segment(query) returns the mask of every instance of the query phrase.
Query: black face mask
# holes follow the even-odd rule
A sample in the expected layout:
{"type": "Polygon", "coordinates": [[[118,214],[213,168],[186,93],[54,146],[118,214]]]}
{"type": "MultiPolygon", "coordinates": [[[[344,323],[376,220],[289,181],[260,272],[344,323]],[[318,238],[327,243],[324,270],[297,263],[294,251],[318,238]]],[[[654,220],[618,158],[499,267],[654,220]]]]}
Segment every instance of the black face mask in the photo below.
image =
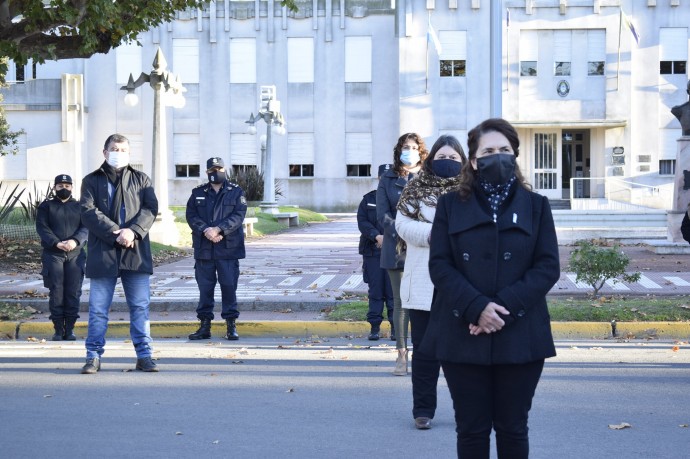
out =
{"type": "Polygon", "coordinates": [[[219,184],[225,181],[226,179],[226,173],[223,171],[214,171],[210,173],[208,173],[208,178],[210,183],[215,184],[219,184]]]}
{"type": "Polygon", "coordinates": [[[511,154],[494,154],[476,159],[478,173],[480,178],[493,185],[500,185],[505,183],[515,174],[515,155],[511,154]]]}
{"type": "Polygon", "coordinates": [[[55,193],[56,195],[59,199],[64,200],[68,199],[71,195],[72,191],[64,188],[63,189],[57,190],[55,193]]]}
{"type": "Polygon", "coordinates": [[[444,178],[448,178],[457,176],[460,172],[462,167],[462,163],[451,159],[442,159],[438,160],[433,160],[431,167],[434,174],[439,177],[444,178]]]}

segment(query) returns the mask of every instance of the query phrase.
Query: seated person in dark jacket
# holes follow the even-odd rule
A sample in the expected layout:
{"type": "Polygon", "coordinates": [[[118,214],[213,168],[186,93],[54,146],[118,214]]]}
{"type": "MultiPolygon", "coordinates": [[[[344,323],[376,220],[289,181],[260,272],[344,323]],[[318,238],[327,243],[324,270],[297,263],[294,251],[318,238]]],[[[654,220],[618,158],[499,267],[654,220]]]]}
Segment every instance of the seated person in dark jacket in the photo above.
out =
{"type": "Polygon", "coordinates": [[[36,229],[43,247],[42,260],[42,274],[45,287],[49,289],[49,299],[50,319],[53,323],[55,332],[52,341],[76,340],[73,330],[79,315],[79,307],[84,273],[85,259],[84,246],[88,232],[81,222],[80,205],[72,196],[72,178],[68,175],[62,174],[55,177],[52,199],[47,199],[38,206],[36,218],[36,229]]]}
{"type": "Polygon", "coordinates": [[[247,208],[247,202],[243,191],[238,185],[228,182],[222,158],[212,157],[207,160],[208,182],[193,189],[186,208],[186,220],[192,231],[195,266],[195,275],[200,295],[196,312],[201,325],[197,331],[189,335],[189,340],[209,339],[211,335],[211,322],[214,317],[214,294],[216,283],[220,284],[222,301],[221,317],[226,321],[227,332],[224,338],[237,341],[236,320],[239,316],[237,305],[236,291],[239,277],[239,259],[245,258],[244,234],[243,223],[247,208]]]}

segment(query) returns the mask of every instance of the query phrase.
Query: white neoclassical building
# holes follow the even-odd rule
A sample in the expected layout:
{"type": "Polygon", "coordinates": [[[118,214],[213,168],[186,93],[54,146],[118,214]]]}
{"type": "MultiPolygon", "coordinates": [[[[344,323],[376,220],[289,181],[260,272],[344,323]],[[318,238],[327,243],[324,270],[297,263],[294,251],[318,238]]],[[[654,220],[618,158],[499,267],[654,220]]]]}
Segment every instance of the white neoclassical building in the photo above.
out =
{"type": "Polygon", "coordinates": [[[274,174],[284,195],[278,201],[321,210],[354,210],[362,195],[375,187],[377,165],[391,162],[393,147],[400,133],[418,131],[430,146],[439,134],[454,134],[465,144],[467,131],[487,117],[502,116],[515,124],[521,136],[520,166],[536,190],[556,200],[570,200],[572,208],[669,208],[680,125],[669,109],[688,100],[686,91],[690,0],[396,0],[300,0],[298,13],[291,13],[276,1],[208,1],[203,8],[178,14],[176,20],[141,35],[139,45],[121,46],[107,55],[10,68],[4,104],[11,127],[24,129],[19,155],[0,158],[0,178],[4,183],[25,182],[47,183],[59,172],[81,177],[102,163],[103,140],[114,131],[131,138],[133,163],[146,172],[152,171],[153,91],[148,84],[135,89],[140,103],[132,108],[124,103],[123,85],[143,72],[150,72],[158,46],[164,52],[168,67],[186,87],[184,108],[166,108],[167,173],[170,204],[183,205],[193,187],[205,180],[205,160],[218,155],[234,167],[261,165],[263,121],[257,122],[258,135],[248,135],[245,121],[259,110],[261,86],[274,86],[286,126],[286,136],[272,135],[271,154],[274,174]]]}

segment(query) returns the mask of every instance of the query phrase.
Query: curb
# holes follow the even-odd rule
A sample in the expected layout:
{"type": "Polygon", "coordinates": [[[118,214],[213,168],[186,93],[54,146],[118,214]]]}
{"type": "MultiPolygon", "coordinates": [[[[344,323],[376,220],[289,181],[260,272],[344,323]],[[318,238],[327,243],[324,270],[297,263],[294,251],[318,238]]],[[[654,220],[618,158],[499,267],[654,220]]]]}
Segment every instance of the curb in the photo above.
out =
{"type": "MultiPolygon", "coordinates": [[[[611,324],[606,322],[551,322],[553,338],[559,340],[598,339],[667,339],[690,340],[690,322],[617,322],[616,327],[616,336],[613,337],[611,324]]],[[[237,323],[238,334],[243,337],[365,337],[370,329],[368,322],[322,321],[249,321],[237,323]]],[[[53,333],[52,322],[6,322],[0,321],[0,339],[14,339],[23,340],[30,337],[49,339],[53,333]]],[[[169,338],[184,339],[189,334],[195,331],[198,325],[197,321],[157,321],[151,323],[151,337],[162,339],[169,338]]],[[[129,321],[119,321],[109,323],[107,336],[111,338],[129,338],[129,321]]],[[[212,326],[212,336],[220,337],[225,334],[225,321],[213,321],[212,326]]],[[[81,340],[87,335],[87,322],[77,322],[74,332],[81,340]]],[[[381,326],[382,336],[389,334],[389,325],[384,322],[381,326]]]]}

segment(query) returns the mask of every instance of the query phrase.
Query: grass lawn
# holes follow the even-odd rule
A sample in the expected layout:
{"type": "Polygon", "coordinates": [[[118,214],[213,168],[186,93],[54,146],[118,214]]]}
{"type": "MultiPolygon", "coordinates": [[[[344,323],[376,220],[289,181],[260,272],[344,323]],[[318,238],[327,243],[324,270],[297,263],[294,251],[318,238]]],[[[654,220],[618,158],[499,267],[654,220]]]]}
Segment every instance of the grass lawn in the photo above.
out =
{"type": "MultiPolygon", "coordinates": [[[[177,247],[169,246],[152,242],[151,246],[154,257],[159,256],[164,256],[169,252],[173,252],[178,254],[186,252],[192,248],[192,242],[191,231],[186,221],[186,208],[183,206],[173,206],[171,209],[175,218],[175,222],[179,235],[179,241],[177,247]]],[[[259,220],[254,225],[254,234],[247,239],[249,239],[277,232],[285,229],[286,227],[278,223],[272,215],[261,213],[258,207],[248,207],[246,217],[255,217],[259,220]]],[[[329,220],[325,216],[319,213],[306,209],[285,206],[285,207],[280,206],[280,212],[296,212],[299,214],[300,226],[312,222],[321,222],[329,220]]]]}
{"type": "MultiPolygon", "coordinates": [[[[676,322],[690,321],[690,296],[661,296],[627,297],[622,296],[606,297],[568,297],[554,296],[547,298],[552,321],[608,322],[615,320],[619,322],[644,321],[653,321],[676,322]]],[[[339,304],[328,316],[329,320],[344,321],[365,321],[369,303],[365,301],[339,304]]]]}

